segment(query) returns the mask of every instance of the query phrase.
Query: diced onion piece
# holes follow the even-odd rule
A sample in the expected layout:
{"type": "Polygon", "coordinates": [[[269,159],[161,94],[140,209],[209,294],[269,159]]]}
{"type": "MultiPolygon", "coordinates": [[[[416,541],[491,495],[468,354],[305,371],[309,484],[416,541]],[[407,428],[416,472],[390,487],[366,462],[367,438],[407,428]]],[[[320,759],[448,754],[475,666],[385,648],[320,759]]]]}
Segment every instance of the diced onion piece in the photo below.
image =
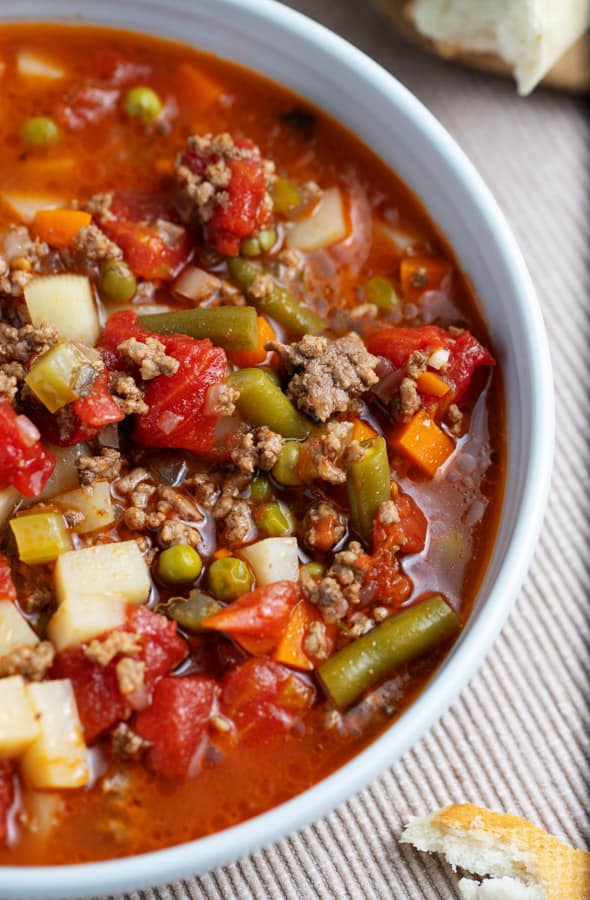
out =
{"type": "Polygon", "coordinates": [[[36,277],[27,284],[24,290],[25,298],[32,323],[37,326],[43,322],[49,322],[57,328],[61,336],[67,340],[78,341],[93,346],[96,342],[100,332],[97,310],[89,280],[85,275],[61,274],[36,277]]]}
{"type": "Polygon", "coordinates": [[[8,600],[0,600],[0,657],[4,656],[11,652],[18,647],[26,646],[30,647],[34,646],[39,642],[39,638],[13,602],[8,600]]]}
{"type": "Polygon", "coordinates": [[[266,538],[240,550],[238,555],[246,561],[253,571],[258,586],[271,584],[278,581],[298,581],[299,573],[298,544],[295,537],[266,538]]]}
{"type": "Polygon", "coordinates": [[[71,682],[65,679],[29,684],[26,690],[35,710],[39,725],[39,734],[27,749],[21,759],[21,773],[24,783],[30,788],[78,788],[88,783],[90,776],[88,757],[71,682]]]}
{"type": "Polygon", "coordinates": [[[87,444],[79,444],[69,447],[59,447],[47,444],[48,449],[55,456],[56,465],[42,492],[37,499],[44,499],[63,492],[76,488],[79,482],[75,462],[81,455],[85,455],[88,451],[87,444]]]}
{"type": "Polygon", "coordinates": [[[22,51],[18,53],[17,62],[17,70],[19,75],[27,77],[58,80],[65,76],[64,70],[60,68],[52,62],[29,51],[22,51]]]}
{"type": "Polygon", "coordinates": [[[20,675],[0,679],[0,757],[6,757],[13,758],[21,755],[39,734],[39,728],[35,716],[35,710],[28,695],[24,679],[20,675]]]}
{"type": "Polygon", "coordinates": [[[175,282],[172,288],[173,292],[177,295],[194,302],[198,302],[210,296],[220,286],[220,281],[217,277],[202,269],[194,266],[189,266],[182,273],[175,282]]]}
{"type": "Polygon", "coordinates": [[[450,357],[450,351],[446,348],[437,348],[429,357],[427,363],[429,367],[439,370],[447,365],[450,357]]]}
{"type": "Polygon", "coordinates": [[[125,603],[121,597],[106,597],[102,595],[87,594],[82,596],[73,596],[61,604],[48,623],[47,634],[58,652],[66,648],[91,640],[104,633],[125,624],[125,603]]]}
{"type": "Polygon", "coordinates": [[[378,240],[392,244],[396,255],[401,255],[411,246],[421,240],[421,235],[416,231],[400,225],[394,225],[381,221],[374,222],[374,235],[378,240]]]}
{"type": "Polygon", "coordinates": [[[115,517],[111,499],[109,484],[104,481],[100,481],[91,486],[70,491],[55,497],[53,501],[65,511],[72,510],[83,514],[84,520],[72,527],[73,531],[79,534],[85,534],[102,528],[112,523],[115,517]]]}
{"type": "Polygon", "coordinates": [[[320,200],[309,217],[297,221],[288,233],[286,241],[287,247],[309,252],[321,249],[342,240],[347,236],[349,229],[342,192],[334,187],[324,191],[320,200]]]}
{"type": "Polygon", "coordinates": [[[34,218],[37,211],[47,209],[59,208],[64,206],[65,201],[61,198],[52,196],[15,192],[4,191],[0,194],[0,198],[9,211],[25,223],[30,223],[34,218]]]}
{"type": "Polygon", "coordinates": [[[134,540],[97,545],[65,553],[58,558],[55,569],[55,585],[58,605],[70,599],[89,595],[106,597],[121,597],[128,603],[143,603],[147,600],[151,587],[151,579],[148,567],[135,541],[134,540]]]}
{"type": "Polygon", "coordinates": [[[0,527],[4,527],[13,513],[17,502],[20,496],[18,491],[12,487],[6,487],[1,489],[0,490],[0,527]]]}

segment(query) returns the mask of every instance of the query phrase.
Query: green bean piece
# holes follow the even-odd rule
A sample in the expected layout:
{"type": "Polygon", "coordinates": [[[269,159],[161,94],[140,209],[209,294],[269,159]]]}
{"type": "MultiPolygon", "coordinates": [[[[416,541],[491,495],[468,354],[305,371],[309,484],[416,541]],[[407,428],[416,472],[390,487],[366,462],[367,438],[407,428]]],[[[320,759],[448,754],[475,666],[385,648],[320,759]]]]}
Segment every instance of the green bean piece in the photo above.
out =
{"type": "Polygon", "coordinates": [[[239,397],[236,402],[237,409],[244,420],[255,426],[265,425],[285,438],[304,439],[311,431],[311,423],[298,412],[276,383],[262,369],[252,368],[245,368],[230,374],[227,379],[228,384],[238,389],[239,397]]]}
{"type": "Polygon", "coordinates": [[[375,276],[366,283],[365,290],[365,299],[369,302],[375,304],[379,309],[386,310],[390,310],[398,308],[401,302],[391,282],[386,278],[375,276]]]}
{"type": "Polygon", "coordinates": [[[337,706],[344,708],[354,703],[364,691],[372,687],[397,668],[428,653],[448,640],[460,629],[460,623],[458,617],[441,595],[435,595],[391,617],[337,652],[320,666],[317,671],[328,693],[337,706]]]}
{"type": "Polygon", "coordinates": [[[325,566],[319,562],[314,561],[304,564],[301,568],[301,572],[305,571],[309,576],[315,579],[321,578],[325,571],[325,566]]]}
{"type": "Polygon", "coordinates": [[[304,484],[299,476],[297,470],[300,452],[300,444],[296,441],[287,441],[283,446],[280,455],[271,472],[275,480],[283,486],[294,487],[304,484]]]}
{"type": "Polygon", "coordinates": [[[252,481],[250,489],[250,499],[256,504],[260,504],[265,503],[271,500],[273,495],[272,486],[268,478],[262,475],[258,475],[252,481]]]}
{"type": "Polygon", "coordinates": [[[105,299],[115,302],[126,302],[132,299],[136,292],[137,285],[135,276],[123,260],[115,259],[106,261],[101,269],[100,275],[99,288],[101,296],[105,299]]]}
{"type": "Polygon", "coordinates": [[[162,334],[183,333],[195,338],[208,338],[215,344],[226,350],[255,350],[258,346],[258,324],[256,310],[252,307],[226,307],[199,308],[140,316],[138,321],[141,326],[151,331],[162,334]]]}
{"type": "Polygon", "coordinates": [[[222,602],[231,602],[252,589],[253,583],[253,577],[245,562],[235,557],[222,557],[211,562],[208,572],[208,585],[215,598],[222,602]]]}
{"type": "MultiPolygon", "coordinates": [[[[300,337],[309,333],[317,333],[323,331],[327,326],[326,322],[313,310],[303,305],[288,289],[271,279],[273,284],[272,290],[265,296],[250,298],[260,313],[273,319],[293,336],[300,337]]],[[[257,275],[263,274],[262,266],[258,263],[238,257],[228,260],[228,268],[231,276],[238,286],[247,292],[257,275]]]]}
{"type": "Polygon", "coordinates": [[[278,213],[287,215],[292,212],[300,206],[302,202],[302,197],[300,192],[293,182],[284,178],[277,178],[274,183],[271,190],[271,194],[273,202],[273,210],[278,213]]]}
{"type": "Polygon", "coordinates": [[[391,498],[391,490],[390,473],[386,442],[383,437],[377,437],[362,443],[364,454],[360,460],[350,463],[348,471],[347,487],[352,527],[366,544],[370,544],[374,519],[381,503],[391,498]]]}
{"type": "Polygon", "coordinates": [[[163,107],[162,101],[156,92],[148,86],[137,86],[130,89],[127,93],[124,99],[123,106],[124,111],[129,115],[140,120],[145,123],[150,123],[155,121],[158,117],[163,107]]]}
{"type": "Polygon", "coordinates": [[[198,633],[206,630],[200,625],[203,620],[220,611],[223,607],[214,598],[198,589],[193,589],[187,597],[173,597],[166,603],[159,606],[158,610],[190,632],[198,633]]]}
{"type": "Polygon", "coordinates": [[[273,502],[264,504],[256,508],[254,516],[257,527],[269,537],[283,537],[292,535],[296,527],[296,523],[289,507],[284,504],[277,502],[273,502]]]}
{"type": "Polygon", "coordinates": [[[44,149],[57,143],[61,137],[61,131],[58,125],[52,118],[43,116],[30,117],[25,121],[21,129],[21,135],[24,142],[29,148],[39,150],[44,149]]]}
{"type": "Polygon", "coordinates": [[[192,545],[180,544],[168,548],[162,551],[158,559],[157,569],[160,579],[167,584],[180,584],[194,581],[199,575],[202,569],[202,559],[192,545]]]}

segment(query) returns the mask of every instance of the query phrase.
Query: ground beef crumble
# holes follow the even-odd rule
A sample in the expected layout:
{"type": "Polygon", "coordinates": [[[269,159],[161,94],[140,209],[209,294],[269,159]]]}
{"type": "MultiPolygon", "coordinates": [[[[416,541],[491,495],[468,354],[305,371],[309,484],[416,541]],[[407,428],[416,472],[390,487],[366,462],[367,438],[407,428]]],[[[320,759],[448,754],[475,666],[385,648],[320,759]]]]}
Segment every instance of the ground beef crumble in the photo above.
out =
{"type": "Polygon", "coordinates": [[[142,690],[144,686],[145,670],[145,662],[125,656],[117,662],[115,669],[118,686],[120,691],[124,696],[128,696],[142,690]]]}
{"type": "Polygon", "coordinates": [[[282,436],[274,432],[266,426],[261,426],[254,428],[246,426],[233,435],[230,442],[230,453],[232,462],[243,472],[253,474],[257,468],[268,472],[277,462],[284,445],[284,440],[282,436]]]}
{"type": "Polygon", "coordinates": [[[332,340],[322,336],[305,335],[299,342],[288,345],[273,341],[267,343],[267,348],[278,351],[290,377],[286,392],[289,397],[298,408],[320,422],[325,422],[336,413],[344,413],[354,407],[354,401],[380,380],[375,372],[380,360],[368,352],[362,340],[356,333],[352,332],[346,336],[332,340]]]}
{"type": "Polygon", "coordinates": [[[236,403],[239,398],[239,389],[224,383],[219,383],[211,388],[207,396],[207,405],[211,413],[217,416],[229,416],[233,415],[236,409],[236,403]]]}
{"type": "Polygon", "coordinates": [[[149,472],[144,467],[138,467],[114,482],[113,488],[116,494],[123,499],[127,505],[123,515],[123,522],[129,530],[136,532],[158,532],[159,542],[163,547],[181,544],[188,544],[194,547],[200,547],[202,540],[201,535],[196,525],[204,519],[203,514],[191,497],[182,491],[163,484],[156,485],[149,472]]]}
{"type": "Polygon", "coordinates": [[[122,257],[122,252],[118,245],[108,238],[100,228],[96,225],[92,223],[81,228],[75,236],[73,240],[73,250],[76,255],[92,262],[101,262],[109,260],[118,259],[122,257]]]}
{"type": "Polygon", "coordinates": [[[138,758],[151,747],[151,742],[143,738],[139,735],[127,724],[123,722],[117,725],[111,733],[111,739],[113,751],[122,761],[131,761],[138,758]]]}
{"type": "Polygon", "coordinates": [[[59,337],[57,329],[52,325],[44,323],[38,326],[27,324],[20,327],[14,327],[0,321],[0,372],[4,373],[9,379],[14,377],[17,387],[21,385],[33,361],[58,343],[59,337]]]}
{"type": "Polygon", "coordinates": [[[351,422],[343,421],[334,421],[329,423],[310,437],[307,443],[307,448],[311,464],[311,470],[315,476],[321,480],[334,484],[344,484],[347,478],[346,465],[350,462],[360,459],[363,453],[361,446],[353,437],[354,427],[351,422]]]}
{"type": "Polygon", "coordinates": [[[411,377],[405,377],[400,384],[399,393],[399,402],[392,405],[392,411],[397,422],[408,422],[422,406],[422,401],[415,382],[411,377]]]}
{"type": "Polygon", "coordinates": [[[113,397],[125,415],[144,414],[148,412],[149,406],[144,402],[142,391],[131,376],[119,371],[110,372],[109,381],[109,388],[113,397]]]}
{"type": "Polygon", "coordinates": [[[359,561],[365,555],[359,542],[351,541],[346,549],[335,554],[333,562],[323,577],[317,580],[310,576],[305,569],[301,570],[300,583],[304,594],[308,600],[318,607],[326,624],[332,624],[342,619],[348,612],[350,607],[356,606],[360,601],[360,591],[364,576],[364,570],[357,565],[359,561]]]}
{"type": "Polygon", "coordinates": [[[140,652],[142,646],[138,636],[129,632],[123,631],[112,631],[105,639],[101,640],[96,639],[91,641],[84,649],[84,656],[90,660],[102,666],[106,666],[119,654],[130,656],[134,655],[140,652]]]}
{"type": "Polygon", "coordinates": [[[141,377],[144,381],[152,379],[160,375],[170,376],[178,371],[180,364],[175,358],[167,355],[165,345],[155,337],[148,337],[143,342],[132,337],[119,344],[117,348],[125,360],[131,362],[139,367],[141,377]]]}
{"type": "Polygon", "coordinates": [[[329,551],[340,542],[346,533],[347,527],[347,519],[335,506],[327,501],[323,500],[313,504],[308,508],[301,525],[301,533],[302,539],[311,550],[329,551]]]}
{"type": "Polygon", "coordinates": [[[34,681],[41,681],[46,675],[53,663],[55,652],[52,642],[42,641],[33,646],[25,646],[17,647],[8,654],[0,658],[0,678],[15,675],[20,675],[27,680],[34,681]]]}
{"type": "Polygon", "coordinates": [[[328,640],[326,626],[323,622],[316,621],[309,624],[303,640],[303,650],[315,660],[323,660],[328,658],[331,650],[331,642],[328,640]]]}
{"type": "Polygon", "coordinates": [[[119,451],[111,448],[103,448],[99,456],[82,456],[77,459],[75,463],[78,473],[79,482],[82,487],[94,485],[97,480],[105,480],[111,482],[118,478],[121,472],[122,460],[119,451]]]}

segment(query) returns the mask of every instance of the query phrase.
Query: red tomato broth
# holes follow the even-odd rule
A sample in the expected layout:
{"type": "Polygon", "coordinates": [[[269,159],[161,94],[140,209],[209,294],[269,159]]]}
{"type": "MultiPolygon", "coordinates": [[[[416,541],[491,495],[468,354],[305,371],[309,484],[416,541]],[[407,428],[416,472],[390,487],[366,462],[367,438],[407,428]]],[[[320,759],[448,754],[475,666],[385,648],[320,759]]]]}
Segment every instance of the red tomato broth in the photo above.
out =
{"type": "MultiPolygon", "coordinates": [[[[3,111],[0,139],[4,191],[39,191],[63,197],[65,203],[106,190],[165,192],[170,176],[157,171],[160,161],[172,160],[189,133],[228,130],[248,136],[289,177],[345,187],[351,199],[353,217],[366,218],[367,210],[379,220],[414,229],[420,236],[414,255],[433,254],[453,264],[449,288],[428,307],[424,304],[406,325],[449,323],[467,327],[486,346],[490,343],[468,280],[458,270],[452,253],[413,194],[351,134],[308,103],[255,74],[186,47],[138,35],[101,29],[14,25],[0,28],[0,56],[7,64],[0,107],[3,111]],[[150,85],[164,98],[174,97],[178,108],[169,134],[147,133],[122,115],[118,104],[98,124],[65,133],[61,143],[44,154],[25,154],[18,133],[19,123],[34,115],[51,115],[67,94],[85,82],[89,72],[112,73],[112,59],[105,50],[137,64],[143,76],[124,83],[150,85]],[[24,46],[65,66],[65,80],[29,89],[25,80],[13,76],[15,54],[24,46]],[[195,112],[174,73],[180,63],[190,63],[224,88],[223,99],[195,112]],[[302,109],[313,121],[297,129],[280,117],[302,109]],[[66,156],[74,160],[73,172],[50,166],[66,156]]],[[[18,840],[0,848],[0,864],[60,864],[123,856],[168,846],[218,831],[273,807],[317,783],[361,751],[410,704],[430,680],[447,651],[443,648],[396,672],[374,693],[382,698],[389,690],[391,697],[379,705],[368,696],[343,715],[338,727],[326,730],[319,687],[315,704],[305,718],[305,727],[264,740],[233,745],[220,732],[205,750],[202,770],[192,779],[163,779],[140,764],[117,761],[103,740],[98,771],[123,772],[132,779],[130,799],[105,790],[104,778],[86,789],[60,792],[61,811],[58,826],[41,837],[27,827],[18,827],[18,840]]],[[[477,442],[472,464],[462,468],[457,450],[442,474],[428,480],[401,457],[392,456],[400,489],[414,498],[430,523],[425,551],[402,559],[403,570],[415,583],[410,603],[426,593],[442,591],[463,622],[467,620],[490,556],[501,507],[505,453],[501,375],[496,368],[493,379],[487,378],[469,417],[469,432],[457,440],[460,452],[477,442]],[[465,547],[450,563],[439,550],[441,539],[452,529],[465,547]],[[475,504],[483,505],[479,517],[468,518],[475,504]]],[[[391,278],[399,290],[399,260],[376,239],[373,244],[357,240],[310,255],[306,293],[320,313],[334,306],[350,307],[362,302],[361,285],[374,275],[391,278]]],[[[204,637],[188,637],[193,656],[181,665],[180,673],[219,678],[248,654],[221,638],[207,648],[204,637]]],[[[312,485],[302,489],[287,488],[282,494],[299,518],[317,493],[312,485]]],[[[0,229],[15,219],[0,202],[0,229]]],[[[174,593],[158,585],[161,600],[174,593]]],[[[117,307],[101,306],[102,319],[117,307]]],[[[341,487],[327,492],[341,499],[341,487]]],[[[383,425],[377,412],[373,424],[383,425]]],[[[18,813],[11,825],[14,834],[18,813]]]]}

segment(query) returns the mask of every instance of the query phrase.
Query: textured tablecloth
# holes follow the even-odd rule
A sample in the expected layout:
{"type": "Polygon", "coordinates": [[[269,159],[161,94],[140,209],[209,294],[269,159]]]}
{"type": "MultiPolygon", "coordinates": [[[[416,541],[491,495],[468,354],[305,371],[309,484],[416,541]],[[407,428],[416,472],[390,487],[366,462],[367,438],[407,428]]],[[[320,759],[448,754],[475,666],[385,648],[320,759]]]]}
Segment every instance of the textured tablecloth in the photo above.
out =
{"type": "Polygon", "coordinates": [[[250,898],[379,898],[444,900],[457,897],[455,877],[445,865],[396,843],[406,819],[449,803],[469,801],[523,815],[578,846],[589,845],[590,831],[588,798],[590,681],[588,548],[590,499],[588,472],[590,420],[589,363],[590,236],[587,113],[581,100],[542,90],[525,100],[518,98],[511,83],[448,65],[418,51],[392,33],[366,0],[292,0],[291,5],[340,33],[387,67],[429,107],[467,152],[494,193],[515,232],[539,292],[552,349],[557,401],[557,440],[553,487],[540,545],[519,600],[492,652],[457,702],[420,743],[369,788],[314,825],[235,864],[173,887],[126,896],[126,900],[168,900],[250,898]]]}

